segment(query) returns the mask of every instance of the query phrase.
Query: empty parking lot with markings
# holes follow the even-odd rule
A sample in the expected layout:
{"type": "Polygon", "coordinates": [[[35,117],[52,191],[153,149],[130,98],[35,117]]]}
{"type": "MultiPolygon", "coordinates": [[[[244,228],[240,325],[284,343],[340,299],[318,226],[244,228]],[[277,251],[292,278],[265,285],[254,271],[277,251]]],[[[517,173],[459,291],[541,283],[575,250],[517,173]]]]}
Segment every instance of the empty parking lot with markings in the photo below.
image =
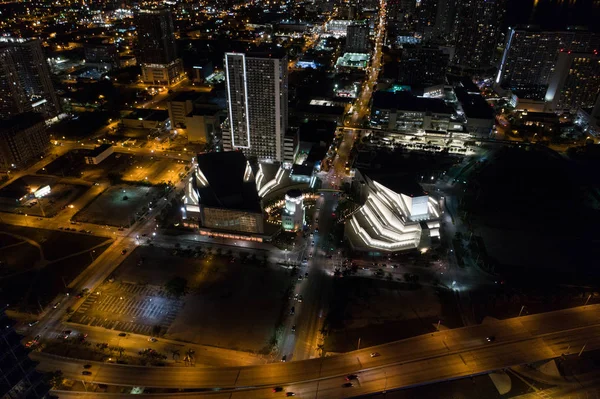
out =
{"type": "Polygon", "coordinates": [[[168,297],[161,287],[150,285],[143,285],[124,282],[106,282],[97,291],[90,294],[72,317],[71,321],[82,324],[103,327],[120,331],[157,336],[155,326],[160,326],[163,333],[168,329],[183,305],[183,301],[168,297]]]}

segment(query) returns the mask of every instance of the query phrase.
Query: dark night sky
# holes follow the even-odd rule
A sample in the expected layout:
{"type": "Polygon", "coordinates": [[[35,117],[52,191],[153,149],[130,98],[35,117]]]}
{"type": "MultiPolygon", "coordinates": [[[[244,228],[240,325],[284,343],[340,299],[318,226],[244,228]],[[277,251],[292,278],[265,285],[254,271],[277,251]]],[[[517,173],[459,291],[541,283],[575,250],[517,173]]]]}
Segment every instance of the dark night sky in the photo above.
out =
{"type": "Polygon", "coordinates": [[[539,25],[545,29],[563,29],[569,26],[580,25],[585,26],[591,30],[600,30],[600,0],[537,0],[537,5],[532,19],[532,13],[534,0],[508,0],[508,7],[505,24],[507,26],[514,26],[518,24],[532,24],[539,25]]]}

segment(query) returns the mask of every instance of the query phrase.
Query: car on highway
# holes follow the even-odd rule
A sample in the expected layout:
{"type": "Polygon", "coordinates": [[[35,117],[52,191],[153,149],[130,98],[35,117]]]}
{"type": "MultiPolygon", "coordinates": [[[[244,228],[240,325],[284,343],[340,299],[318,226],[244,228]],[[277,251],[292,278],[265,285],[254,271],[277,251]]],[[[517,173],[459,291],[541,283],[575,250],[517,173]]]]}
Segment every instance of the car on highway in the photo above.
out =
{"type": "Polygon", "coordinates": [[[127,334],[124,332],[122,332],[117,335],[120,337],[125,337],[127,334]]]}
{"type": "Polygon", "coordinates": [[[58,305],[59,307],[61,303],[59,302],[58,302],[54,304],[53,307],[54,309],[58,308],[58,305]]]}
{"type": "Polygon", "coordinates": [[[284,391],[283,390],[283,387],[274,387],[272,390],[273,393],[280,392],[284,391]]]}
{"type": "Polygon", "coordinates": [[[351,387],[353,387],[353,383],[352,382],[349,382],[342,384],[342,387],[346,388],[351,387]]]}
{"type": "Polygon", "coordinates": [[[372,358],[380,356],[381,355],[377,352],[372,352],[370,355],[372,358]]]}
{"type": "Polygon", "coordinates": [[[346,379],[346,381],[358,380],[358,376],[354,374],[349,374],[351,375],[347,375],[345,379],[346,379]]]}
{"type": "Polygon", "coordinates": [[[286,362],[287,358],[287,355],[285,355],[281,358],[281,362],[286,362]]]}
{"type": "Polygon", "coordinates": [[[121,252],[122,255],[125,255],[127,253],[127,249],[123,249],[121,252]]]}
{"type": "Polygon", "coordinates": [[[303,296],[301,295],[299,295],[297,300],[298,302],[302,302],[303,300],[303,296]]]}
{"type": "Polygon", "coordinates": [[[306,279],[308,279],[308,272],[305,272],[304,277],[306,279]]]}
{"type": "Polygon", "coordinates": [[[66,339],[69,337],[72,331],[70,330],[66,330],[61,334],[63,334],[63,338],[66,339]]]}
{"type": "Polygon", "coordinates": [[[86,364],[82,367],[85,369],[89,369],[93,366],[89,364],[86,364]]]}
{"type": "Polygon", "coordinates": [[[89,371],[82,371],[82,375],[84,375],[89,376],[93,374],[89,371]]]}
{"type": "Polygon", "coordinates": [[[147,341],[152,342],[157,342],[157,339],[153,337],[151,337],[147,339],[149,340],[147,341]]]}
{"type": "Polygon", "coordinates": [[[296,332],[296,325],[293,325],[291,329],[291,332],[294,332],[292,333],[296,332]]]}
{"type": "Polygon", "coordinates": [[[286,395],[286,397],[291,397],[295,396],[295,393],[293,392],[287,392],[286,395]]]}
{"type": "Polygon", "coordinates": [[[294,315],[295,313],[295,308],[296,307],[292,306],[290,311],[290,315],[294,315]]]}
{"type": "Polygon", "coordinates": [[[489,342],[494,342],[496,338],[494,337],[496,336],[488,336],[487,338],[486,336],[486,341],[489,342]]]}
{"type": "Polygon", "coordinates": [[[36,321],[32,321],[27,324],[31,327],[39,323],[39,320],[34,320],[36,321]]]}

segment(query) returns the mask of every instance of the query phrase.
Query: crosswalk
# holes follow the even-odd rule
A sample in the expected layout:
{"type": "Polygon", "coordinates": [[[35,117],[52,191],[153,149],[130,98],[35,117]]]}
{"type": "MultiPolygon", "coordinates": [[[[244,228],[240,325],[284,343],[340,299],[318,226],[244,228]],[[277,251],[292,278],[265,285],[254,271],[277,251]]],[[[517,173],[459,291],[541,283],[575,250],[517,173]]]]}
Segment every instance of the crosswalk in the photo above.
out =
{"type": "Polygon", "coordinates": [[[77,310],[71,320],[76,323],[93,326],[97,326],[120,331],[140,334],[151,335],[155,326],[160,326],[164,332],[169,327],[183,306],[183,300],[170,298],[162,291],[161,287],[128,283],[119,283],[116,287],[108,292],[96,292],[89,295],[84,302],[77,310]]]}

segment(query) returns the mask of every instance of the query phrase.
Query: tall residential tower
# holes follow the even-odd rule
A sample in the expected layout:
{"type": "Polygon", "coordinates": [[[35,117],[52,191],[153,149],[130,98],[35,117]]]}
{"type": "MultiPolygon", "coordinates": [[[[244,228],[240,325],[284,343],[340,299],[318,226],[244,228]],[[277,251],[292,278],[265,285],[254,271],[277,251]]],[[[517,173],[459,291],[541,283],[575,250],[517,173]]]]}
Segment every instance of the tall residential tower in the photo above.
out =
{"type": "Polygon", "coordinates": [[[551,76],[556,67],[557,60],[560,52],[590,53],[596,50],[600,50],[600,35],[585,31],[541,31],[535,27],[528,26],[521,28],[509,28],[504,52],[499,67],[499,71],[495,81],[504,87],[513,90],[517,95],[541,100],[544,96],[551,76]]]}
{"type": "Polygon", "coordinates": [[[284,158],[284,137],[288,123],[288,90],[287,59],[286,55],[264,54],[225,53],[225,64],[229,125],[229,129],[224,130],[223,137],[223,145],[225,150],[242,150],[246,156],[255,157],[260,161],[271,161],[282,162],[284,158]]]}
{"type": "Polygon", "coordinates": [[[500,28],[506,9],[506,0],[458,0],[456,6],[455,34],[456,48],[454,59],[454,63],[462,69],[477,70],[488,70],[492,65],[500,34],[500,28]]]}
{"type": "Polygon", "coordinates": [[[135,22],[138,35],[138,51],[137,58],[142,70],[142,78],[144,82],[152,83],[161,85],[174,83],[180,79],[183,73],[183,66],[181,60],[177,56],[175,41],[174,27],[171,12],[167,9],[160,8],[156,9],[142,9],[135,15],[135,22]]]}
{"type": "Polygon", "coordinates": [[[22,113],[32,111],[41,113],[47,118],[56,116],[60,111],[60,104],[53,87],[48,66],[42,50],[40,41],[36,39],[27,39],[4,37],[0,39],[0,118],[7,119],[22,113]]]}

